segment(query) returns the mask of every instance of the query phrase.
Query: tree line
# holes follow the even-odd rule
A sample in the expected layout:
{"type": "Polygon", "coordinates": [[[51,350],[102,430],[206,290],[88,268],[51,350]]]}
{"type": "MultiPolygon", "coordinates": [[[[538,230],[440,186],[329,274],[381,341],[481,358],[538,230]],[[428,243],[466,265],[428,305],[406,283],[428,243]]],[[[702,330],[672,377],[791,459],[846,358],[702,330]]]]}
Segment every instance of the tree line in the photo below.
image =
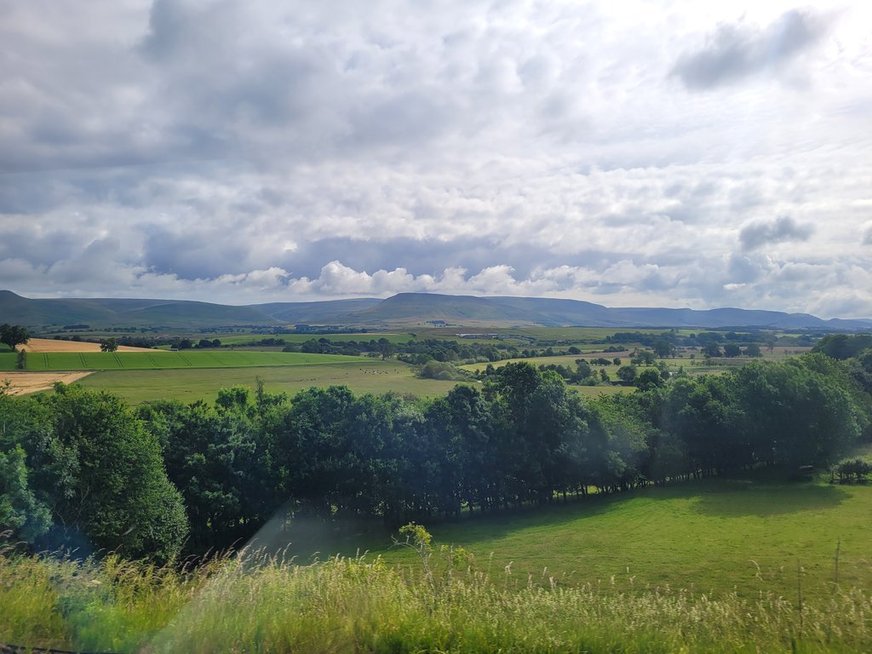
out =
{"type": "Polygon", "coordinates": [[[237,387],[220,391],[215,404],[162,401],[131,408],[112,395],[60,384],[53,394],[23,398],[0,393],[0,529],[38,549],[69,547],[110,549],[131,557],[147,556],[161,560],[244,542],[277,513],[289,520],[379,519],[388,524],[458,518],[462,511],[491,512],[522,505],[541,504],[594,491],[609,492],[762,466],[779,468],[788,476],[805,466],[827,467],[837,462],[859,439],[872,437],[872,352],[843,362],[816,353],[777,363],[756,362],[718,376],[678,377],[643,391],[586,401],[567,388],[561,375],[522,362],[505,365],[480,384],[457,386],[445,396],[427,401],[400,395],[356,395],[344,387],[310,388],[293,396],[237,387]]]}

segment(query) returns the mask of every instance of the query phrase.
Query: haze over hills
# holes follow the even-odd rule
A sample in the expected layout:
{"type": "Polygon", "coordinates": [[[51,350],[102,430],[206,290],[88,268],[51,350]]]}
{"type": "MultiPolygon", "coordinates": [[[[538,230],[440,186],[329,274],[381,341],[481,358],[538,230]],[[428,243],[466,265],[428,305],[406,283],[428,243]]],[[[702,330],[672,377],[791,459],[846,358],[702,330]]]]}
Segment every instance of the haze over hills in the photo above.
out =
{"type": "Polygon", "coordinates": [[[821,319],[809,314],[730,308],[703,310],[660,308],[611,308],[584,301],[546,298],[457,296],[419,293],[403,293],[384,299],[370,298],[313,302],[281,302],[244,306],[233,306],[194,301],[147,299],[30,299],[8,291],[0,291],[0,322],[23,324],[36,329],[86,323],[92,327],[131,327],[204,328],[224,326],[279,326],[299,324],[358,326],[370,328],[411,326],[434,321],[460,326],[519,326],[523,325],[613,327],[763,328],[829,330],[872,330],[872,319],[821,319]]]}

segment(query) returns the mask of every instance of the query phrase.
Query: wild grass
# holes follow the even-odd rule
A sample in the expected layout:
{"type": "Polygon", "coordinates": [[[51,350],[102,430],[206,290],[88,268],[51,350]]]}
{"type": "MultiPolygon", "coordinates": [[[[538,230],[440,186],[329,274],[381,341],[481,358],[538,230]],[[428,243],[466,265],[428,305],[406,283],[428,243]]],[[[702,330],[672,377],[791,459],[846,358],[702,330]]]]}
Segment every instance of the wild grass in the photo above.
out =
{"type": "Polygon", "coordinates": [[[458,550],[444,549],[435,555],[442,563],[428,576],[422,567],[393,567],[380,558],[339,558],[304,566],[269,557],[230,557],[188,572],[108,559],[83,563],[0,554],[0,642],[95,651],[138,652],[623,652],[856,652],[872,650],[872,599],[866,589],[834,587],[827,597],[811,602],[766,591],[751,599],[728,593],[716,596],[663,587],[633,594],[593,585],[566,587],[547,573],[519,577],[508,567],[496,570],[458,550]]]}

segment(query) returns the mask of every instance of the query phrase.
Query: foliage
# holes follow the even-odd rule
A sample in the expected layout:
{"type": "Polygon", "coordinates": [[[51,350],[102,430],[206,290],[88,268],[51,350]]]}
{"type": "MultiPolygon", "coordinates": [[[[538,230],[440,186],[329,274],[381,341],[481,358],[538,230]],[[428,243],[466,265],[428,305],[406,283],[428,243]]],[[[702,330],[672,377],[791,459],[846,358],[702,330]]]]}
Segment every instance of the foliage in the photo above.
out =
{"type": "Polygon", "coordinates": [[[311,520],[321,525],[378,519],[391,527],[408,522],[459,517],[463,511],[487,511],[554,502],[557,497],[590,492],[615,492],[682,479],[768,467],[788,478],[804,465],[829,466],[845,454],[869,430],[872,402],[854,374],[856,362],[840,363],[820,354],[777,363],[755,362],[715,377],[667,377],[653,368],[638,376],[638,392],[589,403],[568,389],[559,369],[539,369],[525,361],[489,369],[481,388],[457,386],[445,396],[428,402],[396,395],[356,395],[346,387],[310,388],[289,399],[259,389],[254,398],[244,386],[221,390],[215,404],[164,402],[143,406],[135,415],[115,397],[64,387],[51,397],[3,401],[32,410],[32,421],[18,420],[4,452],[8,459],[17,444],[26,450],[26,482],[37,500],[51,507],[55,525],[48,536],[69,545],[80,532],[87,543],[133,555],[153,553],[164,559],[176,553],[186,528],[179,491],[190,526],[189,553],[228,547],[252,537],[277,510],[281,520],[311,520]]]}
{"type": "Polygon", "coordinates": [[[22,447],[18,443],[12,448],[4,447],[5,452],[0,450],[0,533],[10,532],[27,542],[33,542],[48,531],[51,524],[51,514],[48,507],[36,498],[28,480],[28,472],[25,462],[26,456],[22,447]]]}
{"type": "Polygon", "coordinates": [[[113,337],[109,337],[111,338],[101,340],[100,345],[100,352],[117,352],[119,345],[117,339],[113,337]]]}
{"type": "Polygon", "coordinates": [[[16,325],[12,325],[4,323],[0,327],[0,343],[7,345],[10,349],[14,351],[18,345],[27,343],[30,337],[28,331],[24,326],[16,325]]]}
{"type": "Polygon", "coordinates": [[[813,351],[821,353],[836,359],[842,360],[857,356],[862,351],[872,347],[872,334],[864,333],[851,335],[845,334],[830,334],[825,336],[814,346],[813,351]]]}
{"type": "Polygon", "coordinates": [[[421,377],[427,379],[435,379],[449,381],[459,381],[468,379],[468,374],[449,363],[430,360],[423,365],[420,372],[421,377]]]}
{"type": "Polygon", "coordinates": [[[865,482],[872,471],[872,464],[860,458],[856,458],[851,460],[847,460],[840,463],[835,467],[834,471],[838,478],[840,483],[861,483],[865,482]]]}
{"type": "Polygon", "coordinates": [[[39,509],[16,529],[16,536],[40,547],[75,547],[84,552],[95,549],[113,550],[130,557],[150,556],[162,561],[171,559],[179,552],[187,532],[187,525],[181,498],[166,476],[158,444],[124,404],[111,395],[90,393],[80,388],[57,385],[54,395],[29,398],[1,397],[4,422],[0,451],[7,464],[15,467],[14,485],[6,487],[2,496],[12,504],[50,507],[52,525],[47,531],[39,509]],[[20,451],[26,454],[25,466],[21,465],[20,451]]]}

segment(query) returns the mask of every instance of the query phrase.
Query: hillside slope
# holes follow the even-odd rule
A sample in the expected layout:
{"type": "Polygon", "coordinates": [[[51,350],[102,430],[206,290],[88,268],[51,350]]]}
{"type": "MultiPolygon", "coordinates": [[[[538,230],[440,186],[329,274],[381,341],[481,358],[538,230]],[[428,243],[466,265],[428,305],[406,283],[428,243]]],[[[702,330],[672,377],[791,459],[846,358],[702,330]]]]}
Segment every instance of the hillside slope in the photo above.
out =
{"type": "Polygon", "coordinates": [[[430,321],[442,321],[456,326],[467,325],[520,326],[524,325],[632,328],[649,327],[805,329],[826,330],[871,330],[872,319],[840,319],[824,320],[809,314],[727,308],[704,310],[661,308],[611,308],[584,301],[546,298],[457,296],[420,293],[401,293],[385,299],[368,298],[311,302],[281,302],[244,306],[233,306],[194,301],[147,299],[29,299],[8,291],[0,291],[0,321],[42,328],[75,324],[87,324],[93,327],[178,327],[192,329],[223,326],[282,326],[302,323],[332,325],[382,327],[424,324],[430,321]]]}

